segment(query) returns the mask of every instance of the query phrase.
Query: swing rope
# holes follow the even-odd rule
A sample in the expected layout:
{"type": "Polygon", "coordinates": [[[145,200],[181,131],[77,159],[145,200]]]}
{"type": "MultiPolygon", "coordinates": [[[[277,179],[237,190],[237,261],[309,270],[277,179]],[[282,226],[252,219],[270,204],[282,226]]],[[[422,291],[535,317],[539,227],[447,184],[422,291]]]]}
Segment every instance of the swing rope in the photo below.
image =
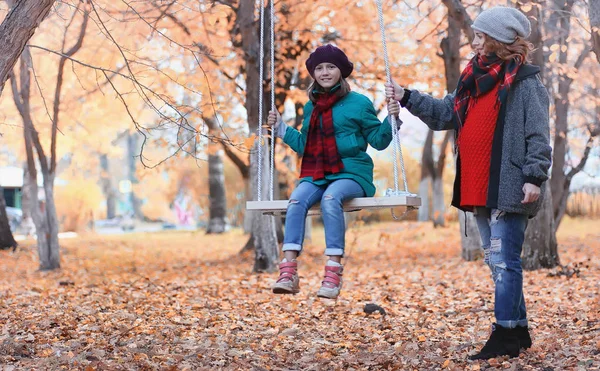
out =
{"type": "MultiPolygon", "coordinates": [[[[394,160],[393,164],[394,168],[394,175],[395,195],[399,195],[397,158],[399,153],[399,155],[404,186],[404,191],[409,194],[407,182],[405,167],[403,158],[399,132],[396,123],[396,117],[392,115],[389,120],[390,124],[392,127],[392,136],[394,143],[394,160]]],[[[390,70],[387,46],[383,13],[381,0],[376,0],[378,12],[379,23],[383,50],[386,75],[387,81],[391,83],[391,74],[390,70]]]]}
{"type": "MultiPolygon", "coordinates": [[[[258,135],[258,151],[257,158],[258,162],[257,187],[257,201],[262,201],[262,156],[263,134],[263,98],[264,90],[263,86],[264,76],[264,0],[256,0],[260,7],[260,35],[259,68],[260,81],[259,88],[259,112],[258,135]]],[[[270,30],[271,64],[270,68],[271,82],[271,110],[275,112],[275,73],[274,64],[275,60],[274,55],[275,46],[274,33],[274,18],[275,14],[274,7],[274,1],[270,0],[270,30]]],[[[271,130],[271,136],[270,159],[269,161],[270,185],[269,195],[270,201],[273,201],[274,185],[274,142],[276,138],[276,129],[274,126],[271,130]]]]}
{"type": "MultiPolygon", "coordinates": [[[[270,0],[270,45],[271,63],[270,67],[271,83],[271,110],[276,112],[275,99],[275,48],[274,25],[274,19],[275,15],[274,6],[274,0],[270,0]]],[[[276,136],[276,127],[274,126],[271,131],[270,163],[270,182],[271,186],[270,191],[270,200],[273,201],[274,185],[274,175],[275,171],[274,156],[274,152],[276,136]]]]}
{"type": "MultiPolygon", "coordinates": [[[[257,4],[260,4],[260,40],[259,63],[259,73],[261,81],[259,85],[259,114],[258,137],[258,149],[257,200],[262,201],[262,156],[263,134],[263,98],[264,90],[262,82],[264,78],[264,0],[257,0],[257,4]]],[[[392,139],[394,143],[393,153],[394,159],[393,163],[394,181],[394,196],[400,195],[399,187],[398,158],[399,157],[404,188],[404,194],[412,195],[408,190],[405,167],[400,140],[399,129],[397,128],[396,117],[392,115],[389,120],[392,132],[392,139]]],[[[271,110],[275,112],[275,70],[274,66],[275,60],[274,20],[275,14],[274,5],[274,1],[270,0],[270,48],[271,53],[270,57],[271,95],[271,110]]],[[[385,30],[383,12],[381,0],[376,0],[383,50],[386,75],[387,82],[391,82],[391,76],[385,30]]],[[[269,168],[270,178],[270,186],[269,198],[273,202],[274,182],[274,143],[276,135],[276,127],[271,127],[271,142],[269,168]]],[[[415,207],[409,206],[404,214],[413,209],[415,207]]],[[[394,214],[392,208],[392,215],[398,220],[394,214]]],[[[388,195],[392,190],[388,189],[388,195]]]]}
{"type": "Polygon", "coordinates": [[[257,200],[262,202],[262,154],[263,132],[263,81],[264,67],[263,63],[264,55],[264,2],[261,0],[257,0],[257,4],[260,4],[260,23],[259,66],[259,74],[260,78],[259,89],[259,106],[258,137],[258,143],[257,147],[258,151],[257,157],[258,163],[258,169],[257,178],[258,182],[257,187],[257,200]]]}

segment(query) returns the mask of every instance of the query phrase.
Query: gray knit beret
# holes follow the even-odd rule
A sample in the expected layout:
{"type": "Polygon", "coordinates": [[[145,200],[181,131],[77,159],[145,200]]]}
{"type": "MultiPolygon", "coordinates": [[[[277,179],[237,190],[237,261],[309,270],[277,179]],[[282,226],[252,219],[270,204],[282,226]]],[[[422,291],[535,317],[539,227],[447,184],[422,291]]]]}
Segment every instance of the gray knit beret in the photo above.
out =
{"type": "Polygon", "coordinates": [[[486,10],[480,13],[475,20],[472,26],[474,30],[481,32],[503,43],[510,44],[514,42],[517,36],[527,38],[531,32],[531,24],[527,17],[520,11],[514,8],[497,6],[486,10]]]}

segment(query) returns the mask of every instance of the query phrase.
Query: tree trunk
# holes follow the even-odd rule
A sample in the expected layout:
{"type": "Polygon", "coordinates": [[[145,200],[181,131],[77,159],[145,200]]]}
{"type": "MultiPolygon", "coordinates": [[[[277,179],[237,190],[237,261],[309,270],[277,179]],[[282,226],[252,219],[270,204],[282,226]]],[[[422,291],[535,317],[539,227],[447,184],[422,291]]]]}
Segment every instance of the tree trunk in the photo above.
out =
{"type": "MultiPolygon", "coordinates": [[[[552,193],[553,183],[564,184],[564,152],[563,143],[559,143],[558,147],[553,150],[552,178],[544,184],[545,190],[545,199],[537,216],[529,221],[525,236],[522,255],[522,267],[529,270],[556,266],[559,262],[556,238],[556,229],[553,202],[554,195],[552,193]],[[559,158],[563,159],[557,165],[555,161],[559,158]],[[556,153],[562,151],[562,156],[556,153]]],[[[563,36],[541,34],[544,22],[549,30],[556,30],[563,16],[557,16],[564,7],[563,1],[546,4],[553,8],[555,14],[547,19],[543,19],[542,6],[538,1],[526,1],[522,3],[532,5],[526,13],[531,23],[532,31],[529,39],[535,47],[532,56],[532,63],[541,67],[540,77],[548,89],[552,88],[552,78],[545,72],[546,58],[543,51],[545,38],[550,46],[555,43],[563,36]]],[[[557,99],[555,108],[556,116],[555,120],[556,128],[555,139],[560,137],[559,132],[564,132],[566,141],[566,118],[564,114],[568,112],[568,102],[557,99]]],[[[560,81],[559,93],[565,90],[565,83],[560,81]]]]}
{"type": "Polygon", "coordinates": [[[531,24],[531,33],[528,40],[533,44],[535,48],[531,54],[531,59],[532,63],[540,68],[540,75],[545,85],[544,75],[545,77],[545,63],[543,47],[542,20],[541,4],[536,1],[528,1],[526,0],[521,3],[530,5],[525,13],[528,17],[531,24]]]}
{"type": "Polygon", "coordinates": [[[445,204],[444,197],[443,180],[440,173],[433,179],[433,199],[432,197],[433,205],[433,223],[434,227],[445,227],[445,204]]]}
{"type": "MultiPolygon", "coordinates": [[[[45,152],[38,133],[31,118],[30,95],[31,78],[29,68],[34,65],[28,49],[23,47],[35,28],[31,27],[27,37],[19,51],[21,53],[20,80],[21,90],[17,87],[16,76],[11,81],[14,101],[24,122],[24,133],[28,167],[30,178],[36,186],[31,192],[33,200],[32,216],[36,225],[36,230],[41,270],[48,270],[60,268],[60,253],[58,239],[58,232],[59,226],[54,199],[53,189],[57,163],[56,149],[60,104],[61,91],[63,80],[64,69],[67,59],[75,54],[82,46],[89,14],[86,10],[81,26],[79,36],[75,44],[68,50],[63,49],[59,64],[54,95],[50,151],[48,157],[45,152]],[[36,152],[43,178],[43,185],[45,196],[45,204],[42,211],[37,198],[37,172],[33,151],[34,147],[36,152]]],[[[48,8],[53,2],[46,0],[34,6],[27,0],[23,0],[14,6],[7,18],[21,10],[29,5],[27,17],[34,17],[36,27],[49,11],[48,9],[42,14],[31,14],[31,11],[39,11],[41,6],[47,4],[48,8]]],[[[0,26],[0,35],[4,35],[0,26]]],[[[22,29],[21,34],[28,31],[22,29]]],[[[3,86],[6,80],[1,80],[3,86]]]]}
{"type": "Polygon", "coordinates": [[[229,228],[229,223],[227,217],[227,207],[225,185],[225,181],[223,157],[223,150],[219,150],[213,154],[209,154],[208,159],[208,163],[209,167],[208,171],[209,191],[209,199],[210,203],[209,208],[209,221],[207,229],[207,233],[221,233],[226,232],[229,228]]]}
{"type": "Polygon", "coordinates": [[[544,186],[546,192],[544,200],[544,204],[537,216],[529,221],[526,233],[525,242],[523,246],[522,261],[522,265],[524,269],[531,270],[554,267],[560,264],[557,248],[557,243],[554,222],[554,217],[552,211],[552,195],[550,191],[550,185],[547,181],[544,186]]]}
{"type": "MultiPolygon", "coordinates": [[[[227,156],[236,166],[239,170],[244,182],[245,186],[244,197],[243,201],[245,206],[245,202],[252,199],[252,195],[250,190],[249,177],[249,166],[234,152],[231,149],[226,143],[222,142],[222,147],[224,151],[227,156]]],[[[248,214],[249,213],[244,213],[243,220],[243,227],[244,233],[249,234],[251,233],[251,219],[248,214]]],[[[204,120],[209,124],[215,121],[207,118],[204,120]]],[[[241,250],[244,251],[247,249],[246,246],[241,250]]]]}
{"type": "Polygon", "coordinates": [[[437,161],[433,169],[433,217],[434,227],[440,226],[441,227],[445,227],[446,203],[444,198],[443,177],[445,166],[447,148],[454,134],[450,131],[446,131],[444,135],[437,161]]]}
{"type": "Polygon", "coordinates": [[[307,216],[305,220],[305,228],[304,241],[307,242],[311,242],[312,240],[313,221],[313,217],[311,216],[307,216]]]}
{"type": "Polygon", "coordinates": [[[112,178],[110,172],[110,165],[109,160],[107,154],[100,154],[101,176],[101,181],[102,189],[106,199],[106,218],[111,219],[115,218],[116,214],[116,191],[114,187],[112,178]]]}
{"type": "MultiPolygon", "coordinates": [[[[48,193],[44,185],[45,202],[41,203],[38,196],[37,177],[37,170],[30,165],[28,174],[29,178],[28,182],[30,186],[23,189],[24,193],[29,193],[28,197],[31,199],[29,212],[35,226],[36,232],[38,255],[40,263],[39,270],[52,270],[60,267],[60,261],[58,241],[58,221],[56,217],[56,211],[54,207],[53,193],[51,187],[48,193]],[[52,229],[48,221],[48,202],[49,196],[51,200],[51,208],[54,212],[54,221],[50,221],[56,226],[56,234],[52,236],[52,229]]],[[[31,139],[26,128],[26,146],[31,146],[31,139]]],[[[43,177],[45,182],[53,182],[53,178],[47,174],[43,177]]],[[[33,154],[31,147],[29,147],[28,156],[33,154]]],[[[35,161],[32,157],[28,163],[29,164],[35,161]]]]}
{"type": "MultiPolygon", "coordinates": [[[[276,233],[278,243],[283,243],[284,233],[283,216],[274,216],[276,233]]],[[[273,188],[274,186],[273,195],[273,200],[281,200],[281,185],[278,180],[279,176],[277,168],[274,163],[274,172],[273,177],[274,175],[273,188]]]]}
{"type": "Polygon", "coordinates": [[[31,214],[30,211],[32,207],[32,201],[30,195],[32,191],[27,191],[32,187],[37,189],[37,184],[31,184],[27,162],[24,162],[23,167],[22,165],[23,171],[23,184],[21,192],[22,196],[21,202],[22,214],[22,220],[24,221],[29,218],[31,218],[31,214]]]}
{"type": "Polygon", "coordinates": [[[483,251],[481,247],[481,240],[476,221],[473,213],[460,211],[458,211],[459,217],[459,223],[461,236],[462,256],[465,261],[473,261],[483,257],[483,251]]]}
{"type": "MultiPolygon", "coordinates": [[[[256,2],[253,0],[240,0],[237,9],[236,24],[233,29],[236,33],[232,36],[234,40],[238,40],[237,33],[239,31],[245,64],[246,82],[246,99],[245,103],[250,135],[257,133],[259,127],[264,124],[260,121],[257,102],[259,101],[260,87],[264,80],[264,76],[260,76],[259,71],[260,54],[259,45],[260,40],[259,33],[259,24],[254,18],[256,2]]],[[[251,214],[252,234],[254,238],[255,254],[254,272],[272,271],[276,269],[279,257],[277,241],[275,221],[273,217],[262,215],[259,211],[251,214]]],[[[258,140],[253,147],[250,159],[250,182],[252,191],[248,198],[255,197],[256,193],[255,189],[258,179],[258,149],[258,140]]],[[[267,200],[269,185],[267,171],[269,164],[269,153],[266,146],[262,147],[262,200],[267,200]]],[[[266,120],[267,106],[266,104],[262,119],[266,120]]],[[[268,102],[268,98],[263,101],[268,102]]],[[[267,56],[268,52],[263,54],[267,56]]]]}
{"type": "MultiPolygon", "coordinates": [[[[41,247],[45,250],[43,257],[40,253],[40,270],[51,270],[60,268],[60,255],[58,235],[59,225],[54,198],[53,190],[54,182],[54,175],[43,173],[45,200],[44,214],[46,231],[44,231],[46,235],[46,246],[41,247]]],[[[38,231],[38,238],[41,233],[38,231]]]]}
{"type": "MultiPolygon", "coordinates": [[[[251,212],[246,211],[244,214],[243,223],[244,234],[252,234],[252,219],[251,212]]],[[[249,200],[253,200],[255,196],[252,192],[252,187],[251,187],[249,178],[245,178],[245,201],[249,200]]]]}
{"type": "Polygon", "coordinates": [[[563,83],[559,83],[559,90],[558,95],[555,100],[555,110],[556,114],[555,121],[555,129],[556,133],[554,137],[553,156],[553,160],[550,180],[553,200],[552,208],[553,216],[557,217],[561,199],[565,191],[564,186],[566,180],[565,169],[565,162],[568,143],[568,113],[570,104],[566,94],[560,95],[564,93],[568,93],[569,89],[563,83]]]}
{"type": "Polygon", "coordinates": [[[588,9],[590,21],[590,25],[592,29],[592,47],[597,59],[598,63],[600,63],[600,0],[588,0],[588,9]]]}
{"type": "MultiPolygon", "coordinates": [[[[558,91],[554,99],[555,107],[555,131],[553,151],[552,168],[550,183],[552,192],[553,204],[553,214],[555,222],[559,216],[560,212],[561,203],[564,197],[568,197],[569,190],[567,186],[568,179],[565,173],[566,157],[568,149],[568,130],[570,102],[569,97],[573,78],[566,74],[559,74],[558,79],[558,91]]],[[[566,44],[570,36],[573,1],[567,1],[563,9],[564,15],[560,17],[559,26],[559,45],[566,44]]],[[[590,51],[589,47],[585,47],[581,53],[573,66],[573,70],[577,73],[590,51]]],[[[558,53],[558,62],[564,65],[568,65],[568,49],[560,49],[555,52],[558,53]]]]}
{"type": "Polygon", "coordinates": [[[12,233],[9,222],[6,209],[6,203],[4,195],[4,189],[0,186],[0,249],[6,249],[11,248],[16,249],[17,245],[12,233]]]}
{"type": "MultiPolygon", "coordinates": [[[[279,259],[279,250],[276,231],[275,218],[268,215],[264,215],[260,212],[251,212],[252,228],[252,234],[254,238],[255,256],[254,272],[272,272],[276,270],[279,259]]],[[[258,151],[260,147],[262,151],[263,170],[267,168],[269,160],[267,146],[258,146],[258,140],[252,151],[251,159],[250,178],[250,184],[253,185],[252,189],[252,195],[257,195],[258,173],[258,151]]],[[[269,190],[269,177],[263,174],[262,178],[261,200],[268,200],[269,190]]]]}
{"type": "Polygon", "coordinates": [[[18,1],[12,0],[7,2],[11,8],[0,26],[0,96],[2,95],[3,89],[5,84],[25,46],[39,25],[49,13],[55,0],[22,0],[18,1]]]}
{"type": "Polygon", "coordinates": [[[557,215],[555,215],[553,225],[554,223],[554,230],[558,230],[558,229],[565,214],[568,200],[570,195],[570,190],[569,190],[571,182],[568,178],[564,184],[565,189],[561,195],[561,199],[558,206],[557,215]]]}
{"type": "Polygon", "coordinates": [[[434,133],[432,130],[428,130],[427,136],[423,148],[421,166],[421,179],[419,189],[419,193],[422,198],[422,204],[419,210],[419,221],[426,221],[430,220],[429,189],[432,182],[434,165],[433,160],[433,141],[434,133]]]}
{"type": "MultiPolygon", "coordinates": [[[[431,182],[431,177],[427,176],[423,177],[423,174],[419,186],[419,196],[421,199],[421,205],[418,210],[418,221],[424,222],[429,220],[429,213],[430,209],[429,200],[429,189],[431,182]]],[[[422,167],[422,175],[423,173],[423,165],[422,167]]]]}
{"type": "Polygon", "coordinates": [[[55,175],[50,172],[50,165],[44,151],[37,131],[31,118],[30,91],[31,81],[29,67],[32,63],[31,56],[28,49],[24,49],[21,58],[19,79],[21,87],[17,86],[16,75],[10,80],[15,104],[22,118],[24,126],[24,138],[30,187],[25,190],[29,195],[31,202],[30,213],[36,228],[37,243],[40,262],[40,270],[50,270],[60,267],[58,240],[58,223],[52,190],[55,175]],[[46,204],[41,205],[38,198],[37,173],[34,149],[42,172],[46,204]]]}
{"type": "MultiPolygon", "coordinates": [[[[460,46],[461,28],[465,33],[470,43],[473,39],[473,32],[470,26],[472,22],[460,1],[446,0],[442,0],[448,10],[448,24],[447,35],[441,42],[442,55],[444,62],[447,90],[450,92],[456,89],[460,75],[460,46]]],[[[468,261],[472,261],[482,256],[481,241],[479,233],[475,219],[472,213],[465,213],[459,210],[459,222],[461,237],[462,258],[468,261]]],[[[447,135],[443,141],[447,145],[450,141],[451,135],[447,135]]],[[[445,155],[445,151],[441,151],[440,156],[445,155]]],[[[443,168],[443,162],[440,167],[438,163],[438,168],[443,168]]]]}
{"type": "Polygon", "coordinates": [[[142,203],[140,199],[135,196],[135,186],[138,182],[136,171],[136,159],[140,153],[138,146],[138,133],[134,132],[129,134],[127,138],[128,170],[128,176],[131,183],[131,187],[130,200],[134,216],[137,219],[142,220],[144,217],[141,207],[142,203]]]}

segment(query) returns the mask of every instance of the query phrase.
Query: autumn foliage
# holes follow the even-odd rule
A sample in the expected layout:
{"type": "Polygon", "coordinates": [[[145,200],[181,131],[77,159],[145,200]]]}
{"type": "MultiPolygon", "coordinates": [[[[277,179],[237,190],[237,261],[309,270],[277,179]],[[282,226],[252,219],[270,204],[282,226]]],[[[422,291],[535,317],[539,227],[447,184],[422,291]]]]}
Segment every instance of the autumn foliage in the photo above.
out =
{"type": "Polygon", "coordinates": [[[295,296],[274,296],[269,289],[276,275],[251,274],[251,256],[236,255],[246,237],[238,230],[222,235],[182,232],[119,236],[96,236],[63,241],[62,271],[39,273],[33,243],[25,243],[16,253],[0,253],[0,364],[19,369],[104,369],[351,370],[482,370],[491,369],[534,370],[591,370],[600,366],[600,267],[598,259],[600,237],[594,221],[566,220],[559,234],[562,269],[525,272],[525,291],[535,346],[516,359],[493,359],[488,362],[465,362],[466,356],[486,340],[493,320],[492,285],[489,270],[481,261],[465,262],[460,257],[460,243],[456,225],[433,230],[427,223],[385,223],[374,226],[354,225],[347,234],[346,284],[338,301],[321,300],[316,297],[324,263],[322,230],[316,231],[301,260],[301,293],[295,296]],[[363,312],[366,303],[380,305],[386,314],[363,312]]]}

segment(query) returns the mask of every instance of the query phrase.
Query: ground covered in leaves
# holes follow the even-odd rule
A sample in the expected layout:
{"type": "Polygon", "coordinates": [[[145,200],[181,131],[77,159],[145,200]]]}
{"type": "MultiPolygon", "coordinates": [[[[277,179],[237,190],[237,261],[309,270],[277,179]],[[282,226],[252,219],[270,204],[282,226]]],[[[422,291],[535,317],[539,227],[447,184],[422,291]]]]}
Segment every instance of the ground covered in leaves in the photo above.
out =
{"type": "Polygon", "coordinates": [[[0,252],[0,369],[132,369],[333,370],[478,370],[493,369],[518,370],[590,370],[600,368],[600,221],[566,220],[559,233],[560,255],[563,268],[525,273],[525,291],[535,346],[517,358],[472,362],[465,359],[486,341],[493,318],[491,277],[482,261],[464,262],[460,257],[460,239],[457,226],[434,229],[427,225],[408,222],[355,226],[347,234],[346,284],[338,301],[318,299],[315,294],[321,280],[324,244],[322,230],[317,229],[301,260],[301,293],[294,296],[274,296],[269,289],[277,274],[252,274],[253,254],[236,254],[247,238],[238,230],[219,236],[188,232],[84,237],[62,241],[62,270],[54,272],[38,272],[35,248],[31,241],[15,252],[0,252]],[[366,304],[378,304],[387,314],[363,312],[366,304]]]}

